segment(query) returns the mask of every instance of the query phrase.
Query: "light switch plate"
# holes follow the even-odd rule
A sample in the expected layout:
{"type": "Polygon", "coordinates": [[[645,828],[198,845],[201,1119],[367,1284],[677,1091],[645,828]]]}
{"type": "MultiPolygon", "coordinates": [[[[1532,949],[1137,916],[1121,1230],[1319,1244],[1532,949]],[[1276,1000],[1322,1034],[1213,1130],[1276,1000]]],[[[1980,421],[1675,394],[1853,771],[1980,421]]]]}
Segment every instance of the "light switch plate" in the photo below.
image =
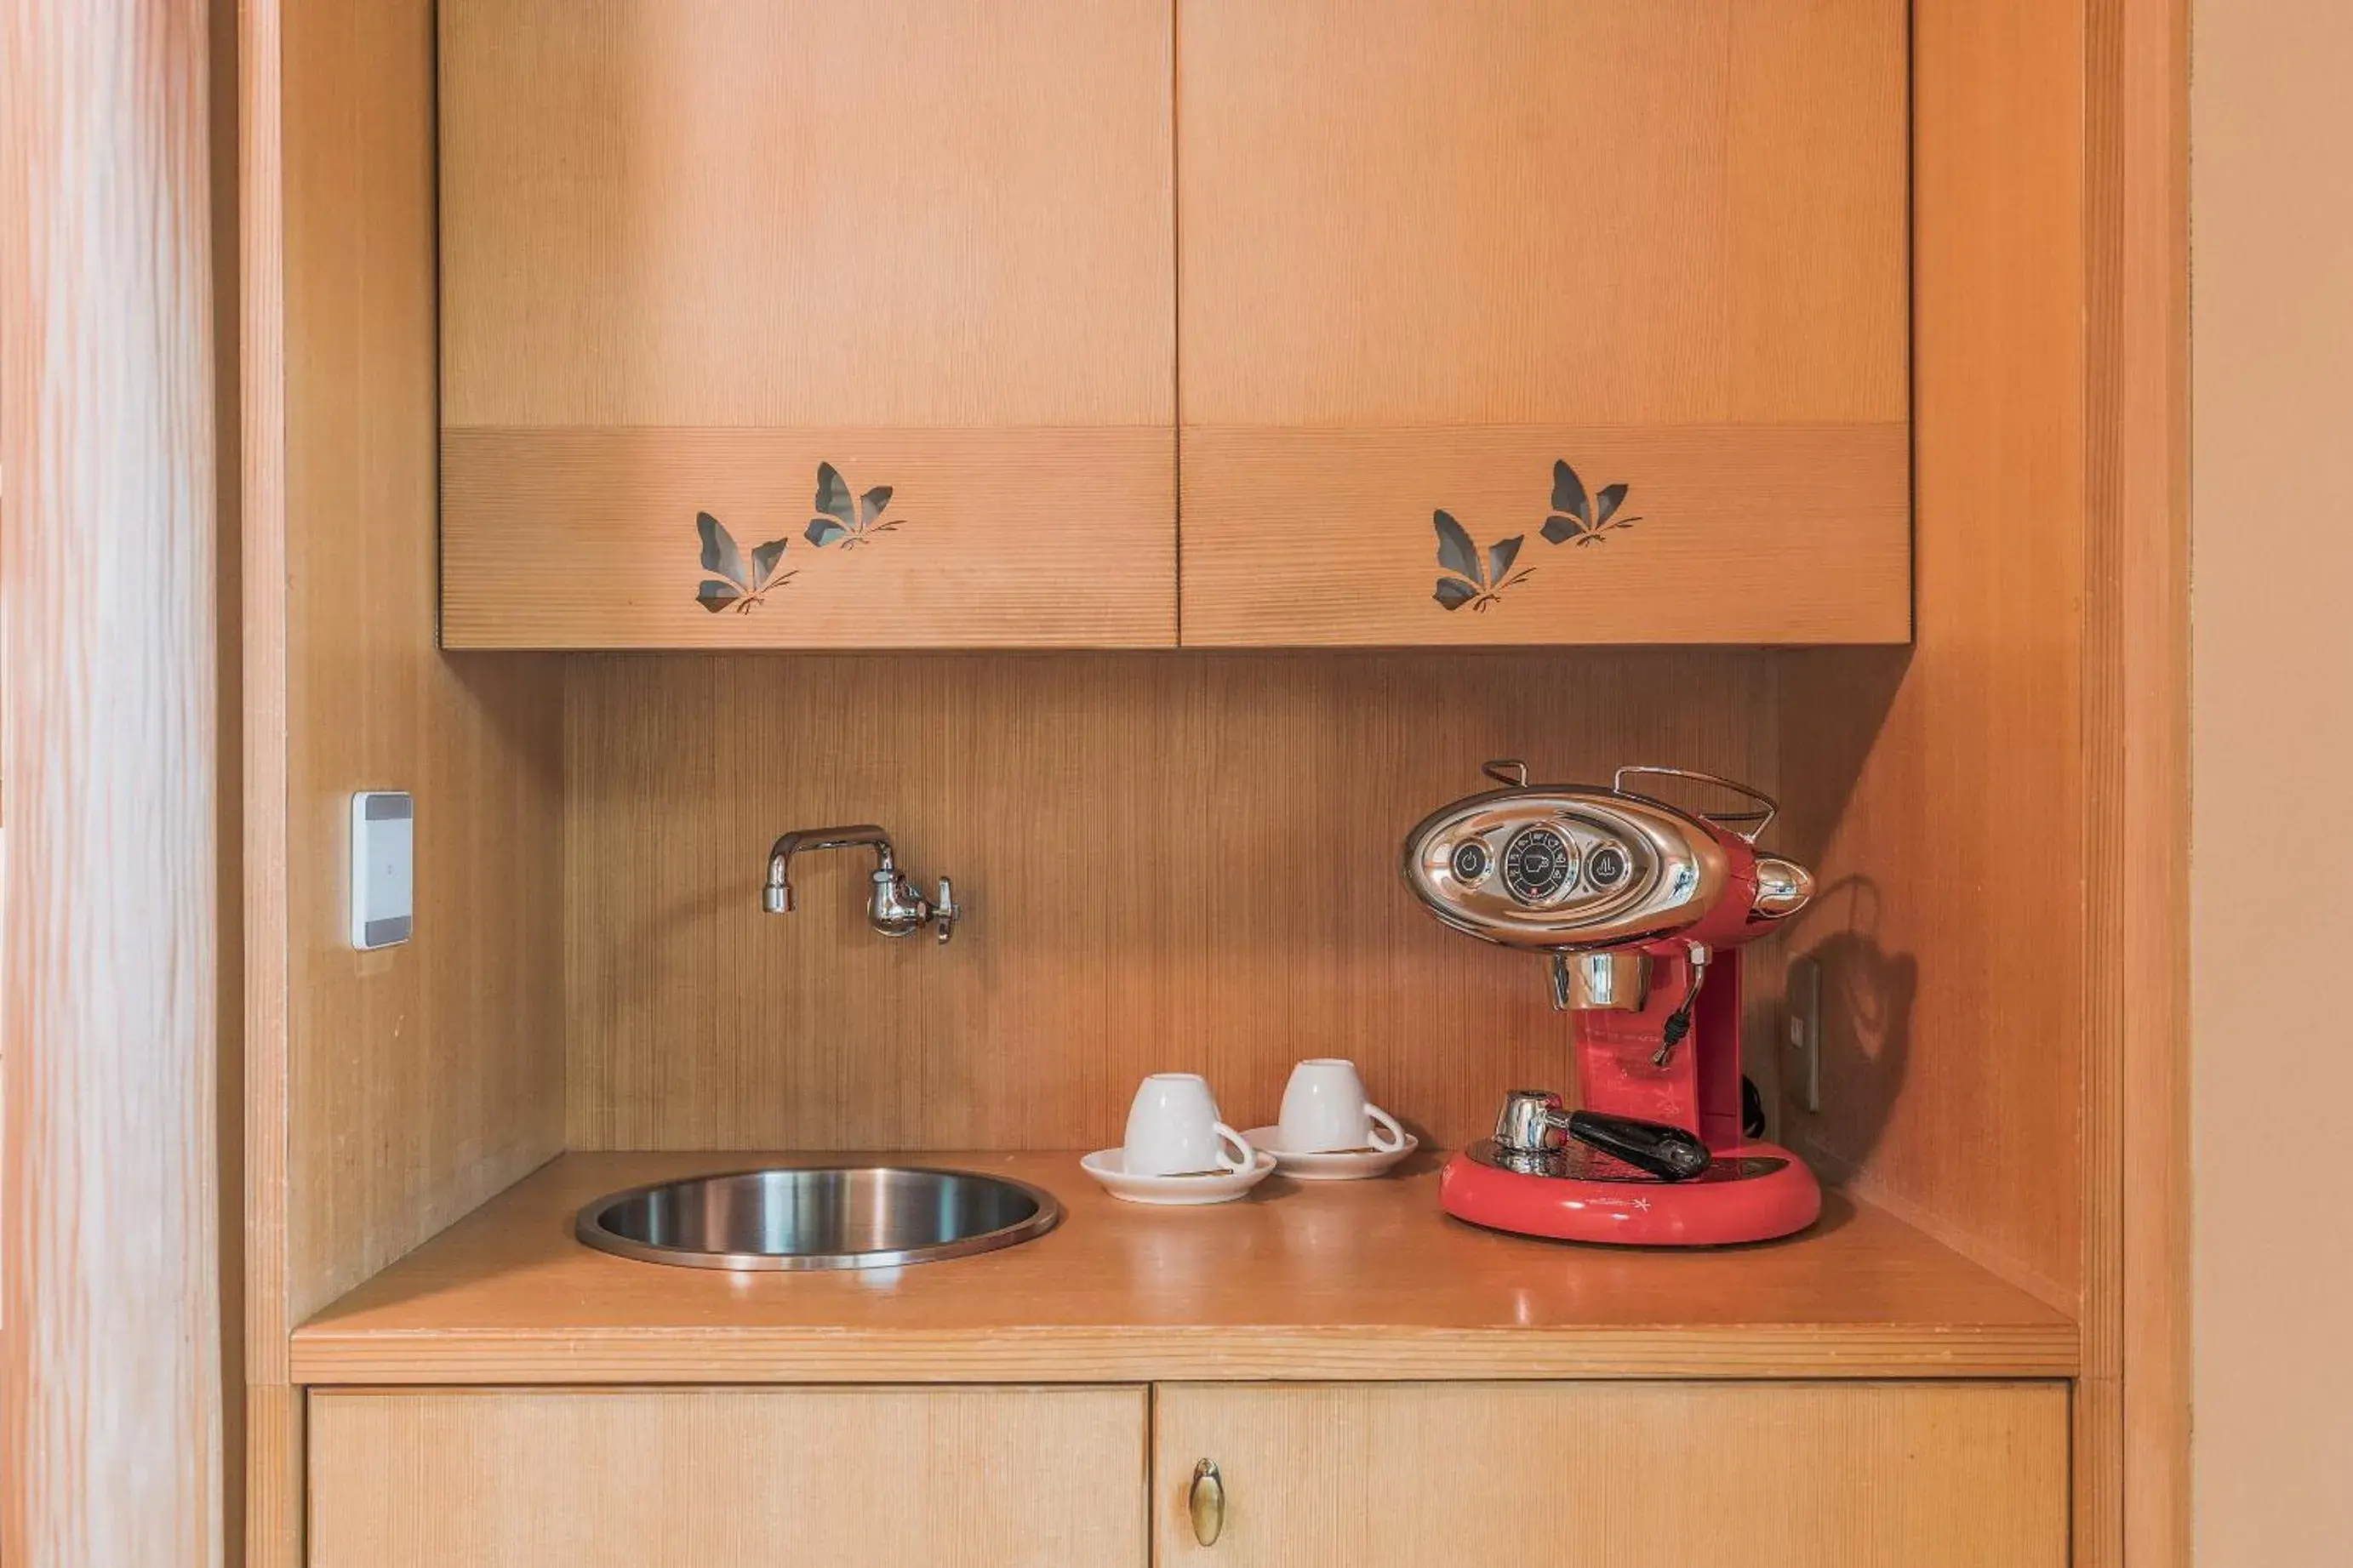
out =
{"type": "Polygon", "coordinates": [[[1800,1105],[1809,1112],[1819,1113],[1821,1108],[1821,1058],[1820,966],[1816,960],[1800,958],[1790,963],[1788,969],[1786,1017],[1792,1073],[1800,1105]]]}
{"type": "Polygon", "coordinates": [[[406,942],[412,935],[414,918],[414,809],[412,796],[405,792],[360,792],[351,798],[351,942],[355,948],[364,952],[406,942]]]}

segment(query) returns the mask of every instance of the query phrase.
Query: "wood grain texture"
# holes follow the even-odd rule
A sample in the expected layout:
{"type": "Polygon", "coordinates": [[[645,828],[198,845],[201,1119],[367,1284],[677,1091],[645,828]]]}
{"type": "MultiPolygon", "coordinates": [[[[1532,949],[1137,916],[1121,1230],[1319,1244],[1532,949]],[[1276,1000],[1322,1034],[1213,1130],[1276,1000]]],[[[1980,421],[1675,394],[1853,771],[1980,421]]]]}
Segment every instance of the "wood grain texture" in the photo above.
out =
{"type": "Polygon", "coordinates": [[[561,704],[553,662],[448,659],[436,647],[432,6],[410,3],[310,5],[286,16],[282,83],[284,214],[285,584],[273,602],[248,609],[286,618],[286,795],[256,807],[283,813],[286,852],[288,965],[289,1310],[298,1320],[551,1156],[561,1147],[561,704]],[[363,788],[408,788],[417,795],[417,938],[402,947],[359,954],[347,942],[348,795],[363,788]]]}
{"type": "Polygon", "coordinates": [[[637,1184],[765,1163],[825,1163],[824,1154],[568,1153],[413,1253],[297,1331],[296,1375],[307,1383],[964,1382],[1273,1378],[2068,1376],[2074,1369],[2074,1327],[2062,1315],[1878,1210],[1831,1195],[1824,1222],[1802,1237],[1765,1247],[1709,1253],[1555,1248],[1451,1222],[1437,1207],[1437,1156],[1420,1153],[1398,1179],[1310,1184],[1271,1176],[1244,1202],[1196,1210],[1155,1209],[1113,1200],[1082,1173],[1075,1154],[949,1152],[925,1161],[1001,1173],[1046,1187],[1066,1205],[1064,1223],[1041,1239],[983,1257],[892,1271],[737,1277],[633,1262],[590,1250],[573,1238],[573,1217],[583,1203],[637,1184]]]}
{"type": "Polygon", "coordinates": [[[2084,1373],[2076,1395],[2076,1563],[2079,1568],[2187,1568],[2192,1558],[2189,863],[2180,847],[2190,841],[2189,163],[2189,7],[2186,0],[2094,0],[2088,7],[2090,472],[2088,488],[2085,725],[2096,798],[2087,813],[2089,951],[2117,959],[2094,967],[2085,1081],[2084,1373]]]}
{"type": "Polygon", "coordinates": [[[15,1568],[223,1563],[218,1146],[216,419],[213,372],[208,32],[204,6],[153,0],[111,9],[12,5],[0,11],[0,770],[7,793],[0,879],[0,1557],[15,1568]]]}
{"type": "Polygon", "coordinates": [[[1643,425],[1900,422],[1905,417],[1905,6],[1900,0],[1810,0],[1562,5],[1533,0],[1412,0],[1369,8],[1343,0],[1177,0],[1181,416],[1187,426],[1643,425]]]}
{"type": "Polygon", "coordinates": [[[1646,1563],[1736,1562],[1763,1568],[2057,1568],[2067,1563],[2067,1394],[2063,1384],[1619,1384],[1160,1387],[1155,1397],[1153,1528],[1156,1563],[1262,1568],[1373,1568],[1487,1560],[1516,1526],[1538,1530],[1544,1561],[1574,1568],[1646,1563]],[[1226,1530],[1212,1548],[1198,1543],[1184,1501],[1195,1464],[1204,1456],[1219,1463],[1227,1494],[1226,1530]]]}
{"type": "Polygon", "coordinates": [[[445,417],[451,426],[1167,426],[1173,420],[1172,65],[1168,0],[1008,0],[944,6],[923,0],[799,0],[754,6],[723,0],[452,0],[441,7],[445,417]]]}
{"type": "Polygon", "coordinates": [[[1792,653],[1781,671],[1781,777],[1789,811],[1782,842],[1816,870],[1823,891],[1793,928],[1785,952],[1821,961],[1825,1018],[1822,1114],[1785,1102],[1783,1129],[1797,1148],[1997,1269],[2073,1311],[2083,1289],[2086,967],[2110,961],[2086,948],[2084,823],[2093,809],[2084,738],[2085,450],[2084,32],[2079,8],[2025,1],[1936,3],[1915,7],[1915,643],[1911,655],[1792,653]]]}
{"type": "Polygon", "coordinates": [[[302,1568],[300,1394],[290,1384],[288,1216],[290,953],[288,950],[287,799],[287,436],[283,363],[285,322],[282,0],[252,0],[237,9],[237,255],[240,631],[239,693],[242,1006],[242,1307],[244,1405],[242,1562],[246,1568],[302,1568]]]}
{"type": "Polygon", "coordinates": [[[1563,6],[1529,0],[1417,0],[1369,9],[1332,0],[1178,0],[1178,168],[1184,642],[1210,646],[1901,642],[1909,635],[1904,7],[1897,0],[1563,6]],[[1450,611],[1436,602],[1434,510],[1461,520],[1480,546],[1522,536],[1521,580],[1497,599],[1450,611]],[[1554,461],[1564,458],[1598,488],[1628,481],[1640,527],[1565,548],[1542,542],[1554,461]]]}
{"type": "Polygon", "coordinates": [[[1182,438],[1182,639],[1187,646],[1899,643],[1910,637],[1910,437],[1899,422],[1840,426],[1445,426],[1313,430],[1187,426],[1182,438]],[[1568,460],[1588,491],[1627,484],[1619,527],[1588,540],[1546,541],[1556,460],[1568,460]],[[1477,565],[1497,597],[1450,610],[1433,596],[1442,572],[1432,513],[1452,515],[1482,552],[1477,565]],[[1524,542],[1501,576],[1485,552],[1507,537],[1524,542]]]}
{"type": "Polygon", "coordinates": [[[1144,1562],[1145,1391],[1136,1388],[1009,1390],[329,1391],[312,1395],[312,1568],[406,1568],[424,1563],[485,1568],[822,1568],[850,1562],[939,1564],[941,1568],[1096,1568],[1144,1562]]]}
{"type": "Polygon", "coordinates": [[[441,8],[447,632],[449,647],[1166,647],[1176,637],[1172,22],[1166,0],[1019,0],[980,6],[823,0],[751,7],[722,0],[459,0],[441,8]],[[751,613],[712,615],[697,603],[697,511],[715,514],[744,547],[785,539],[790,584],[751,613]],[[859,489],[892,485],[895,535],[820,552],[806,541],[818,463],[833,462],[859,489]]]}
{"type": "Polygon", "coordinates": [[[432,5],[259,0],[240,10],[244,481],[247,1331],[249,1562],[287,1566],[301,1562],[300,1441],[286,1350],[290,1326],[561,1148],[560,683],[553,663],[447,661],[435,648],[435,420],[432,5]],[[418,798],[418,937],[407,947],[362,956],[345,943],[346,795],[362,787],[411,788],[418,798]]]}
{"type": "Polygon", "coordinates": [[[460,428],[443,434],[443,638],[448,647],[1170,647],[1176,639],[1175,436],[1166,426],[974,430],[460,428]],[[716,517],[746,556],[766,542],[784,541],[779,585],[753,607],[711,612],[696,597],[706,580],[697,513],[716,517]],[[892,531],[818,546],[809,539],[820,465],[830,463],[854,495],[887,484],[892,491],[874,522],[892,531]]]}
{"type": "Polygon", "coordinates": [[[1202,1070],[1237,1126],[1271,1121],[1291,1065],[1317,1054],[1356,1058],[1377,1098],[1430,1138],[1458,1143],[1490,1131],[1499,1093],[1518,1082],[1566,1084],[1567,1027],[1548,1007],[1541,963],[1444,931],[1402,890],[1394,867],[1405,833],[1430,809],[1482,788],[1481,758],[1525,754],[1540,778],[1602,779],[1620,763],[1664,760],[1772,784],[1771,658],[1758,653],[1511,656],[579,658],[566,671],[567,1143],[571,1147],[1093,1148],[1117,1142],[1137,1079],[1152,1070],[1202,1070]],[[767,917],[758,897],[768,845],[788,827],[879,821],[916,876],[950,875],[973,911],[950,947],[876,938],[862,917],[869,857],[812,856],[797,868],[800,912],[767,917]]]}
{"type": "MultiPolygon", "coordinates": [[[[307,1475],[304,1425],[305,1391],[286,1382],[253,1382],[245,1390],[245,1539],[243,1554],[230,1560],[248,1568],[306,1568],[304,1539],[307,1475]]],[[[279,1359],[284,1360],[286,1341],[280,1340],[279,1359]]]]}
{"type": "Polygon", "coordinates": [[[206,10],[207,163],[209,181],[210,321],[214,408],[216,732],[210,762],[217,785],[214,806],[216,972],[213,993],[218,1028],[214,1102],[218,1157],[214,1189],[217,1229],[218,1334],[221,1350],[221,1479],[223,1562],[246,1564],[246,1397],[244,1094],[244,883],[240,857],[244,812],[242,696],[242,485],[240,225],[237,172],[241,156],[237,7],[223,5],[206,10]]]}

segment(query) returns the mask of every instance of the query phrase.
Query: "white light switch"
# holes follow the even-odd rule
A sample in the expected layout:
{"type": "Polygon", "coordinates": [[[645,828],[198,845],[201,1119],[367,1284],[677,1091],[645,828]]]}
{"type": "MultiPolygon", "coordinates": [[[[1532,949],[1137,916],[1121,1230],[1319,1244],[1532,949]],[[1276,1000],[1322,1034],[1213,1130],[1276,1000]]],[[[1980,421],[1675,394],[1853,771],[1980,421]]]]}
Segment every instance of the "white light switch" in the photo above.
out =
{"type": "Polygon", "coordinates": [[[414,910],[414,808],[411,795],[405,792],[363,792],[353,795],[351,819],[351,941],[355,948],[365,951],[406,942],[412,933],[414,910]]]}

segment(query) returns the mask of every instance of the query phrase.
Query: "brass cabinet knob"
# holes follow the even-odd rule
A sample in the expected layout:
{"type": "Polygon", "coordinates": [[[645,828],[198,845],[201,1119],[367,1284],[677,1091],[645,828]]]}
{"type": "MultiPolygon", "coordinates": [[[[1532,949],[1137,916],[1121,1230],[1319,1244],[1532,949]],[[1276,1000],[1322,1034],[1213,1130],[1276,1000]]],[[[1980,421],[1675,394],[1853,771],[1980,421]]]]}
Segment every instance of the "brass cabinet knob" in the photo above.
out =
{"type": "Polygon", "coordinates": [[[1197,1464],[1188,1490],[1187,1507],[1196,1540],[1203,1547],[1213,1546],[1222,1533],[1225,1512],[1225,1491],[1219,1468],[1213,1460],[1203,1458],[1197,1464]]]}

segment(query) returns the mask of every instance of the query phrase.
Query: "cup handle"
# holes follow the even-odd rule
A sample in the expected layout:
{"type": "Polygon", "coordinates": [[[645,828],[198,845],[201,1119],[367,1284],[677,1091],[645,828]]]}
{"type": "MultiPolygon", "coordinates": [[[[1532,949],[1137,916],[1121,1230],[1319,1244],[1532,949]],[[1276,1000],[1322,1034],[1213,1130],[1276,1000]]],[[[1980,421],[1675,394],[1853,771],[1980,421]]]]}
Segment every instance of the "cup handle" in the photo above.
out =
{"type": "Polygon", "coordinates": [[[1254,1168],[1257,1153],[1254,1148],[1243,1136],[1229,1126],[1221,1121],[1215,1123],[1215,1131],[1221,1142],[1239,1152],[1239,1159],[1229,1159],[1226,1151],[1222,1149],[1218,1153],[1219,1164],[1228,1172],[1238,1174],[1247,1173],[1254,1168]]]}
{"type": "Polygon", "coordinates": [[[1376,1152],[1386,1153],[1397,1152],[1405,1146],[1406,1135],[1399,1123],[1385,1110],[1368,1102],[1365,1108],[1368,1119],[1376,1124],[1370,1138],[1370,1146],[1376,1152]],[[1382,1130],[1386,1130],[1389,1142],[1384,1142],[1381,1136],[1382,1130]]]}

